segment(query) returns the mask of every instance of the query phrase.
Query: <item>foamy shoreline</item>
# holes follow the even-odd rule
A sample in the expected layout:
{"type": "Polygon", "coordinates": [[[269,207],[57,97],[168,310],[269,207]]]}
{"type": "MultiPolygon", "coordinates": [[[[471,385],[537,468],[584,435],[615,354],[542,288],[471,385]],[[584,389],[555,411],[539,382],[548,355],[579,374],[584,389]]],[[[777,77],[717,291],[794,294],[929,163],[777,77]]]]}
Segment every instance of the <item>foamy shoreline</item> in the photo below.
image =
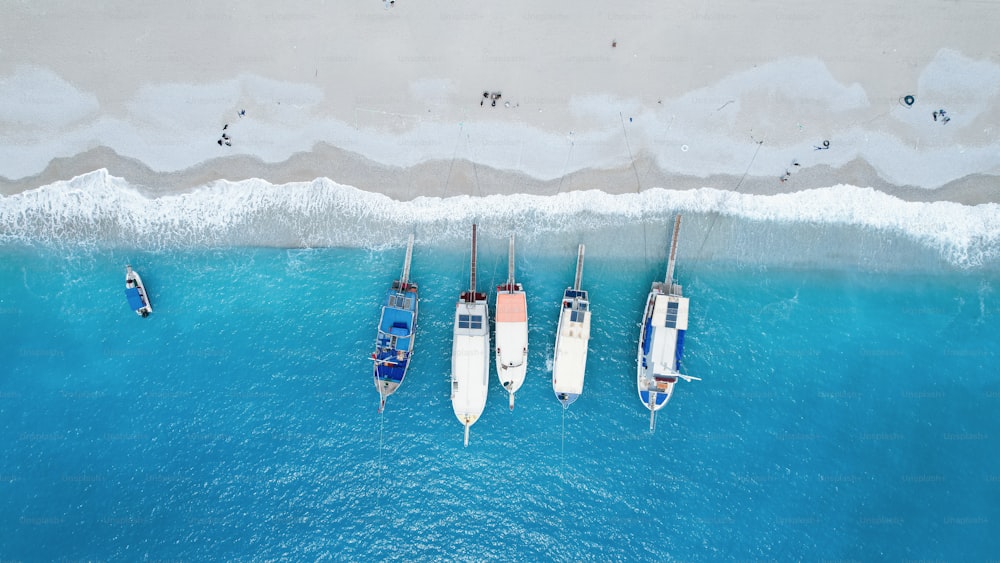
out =
{"type": "Polygon", "coordinates": [[[526,243],[557,251],[569,241],[584,242],[598,255],[643,257],[650,239],[665,239],[663,231],[674,213],[684,213],[694,242],[689,258],[769,265],[857,266],[874,270],[951,267],[996,269],[1000,252],[1000,204],[964,205],[947,201],[909,202],[870,188],[841,185],[768,195],[757,195],[710,188],[682,190],[651,188],[638,193],[610,194],[601,190],[571,191],[548,195],[525,194],[465,195],[417,198],[401,202],[383,194],[365,191],[324,178],[306,182],[275,184],[259,179],[214,182],[191,191],[150,196],[148,190],[101,170],[0,199],[0,242],[33,246],[164,249],[242,246],[385,248],[414,233],[420,244],[453,246],[461,243],[468,223],[478,222],[485,233],[517,232],[526,243]]]}

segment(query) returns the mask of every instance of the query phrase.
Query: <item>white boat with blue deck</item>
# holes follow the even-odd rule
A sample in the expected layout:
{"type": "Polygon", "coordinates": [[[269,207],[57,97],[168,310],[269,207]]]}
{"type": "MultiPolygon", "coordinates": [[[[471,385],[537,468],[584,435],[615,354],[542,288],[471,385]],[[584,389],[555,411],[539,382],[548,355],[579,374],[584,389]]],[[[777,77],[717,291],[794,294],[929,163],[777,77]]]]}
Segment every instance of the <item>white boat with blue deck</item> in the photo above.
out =
{"type": "Polygon", "coordinates": [[[379,413],[384,407],[386,398],[395,392],[404,380],[413,352],[418,311],[418,285],[408,280],[413,247],[413,235],[409,236],[403,269],[400,279],[394,281],[383,300],[377,334],[375,351],[371,357],[374,363],[374,382],[380,396],[379,413]]]}
{"type": "Polygon", "coordinates": [[[462,292],[456,306],[453,330],[453,343],[451,365],[451,399],[454,412],[458,420],[465,426],[464,445],[468,445],[470,428],[480,417],[485,407],[488,392],[489,358],[489,314],[486,294],[476,292],[476,225],[474,223],[472,235],[471,281],[469,290],[462,292]]]}
{"type": "Polygon", "coordinates": [[[576,401],[583,389],[590,334],[591,313],[588,292],[581,289],[582,274],[585,248],[582,243],[578,249],[578,259],[574,285],[564,291],[557,328],[552,373],[552,385],[554,393],[564,408],[576,401]]]}
{"type": "Polygon", "coordinates": [[[655,412],[667,404],[679,379],[690,381],[699,379],[680,373],[680,363],[682,358],[685,332],[688,326],[689,299],[682,296],[682,288],[673,278],[681,216],[677,215],[675,220],[665,282],[654,282],[648,295],[642,321],[637,360],[637,386],[640,399],[650,411],[650,431],[655,430],[655,412]]]}
{"type": "Polygon", "coordinates": [[[144,318],[153,312],[150,301],[142,280],[138,273],[133,270],[130,265],[126,265],[126,271],[125,292],[129,305],[139,316],[144,318]]]}

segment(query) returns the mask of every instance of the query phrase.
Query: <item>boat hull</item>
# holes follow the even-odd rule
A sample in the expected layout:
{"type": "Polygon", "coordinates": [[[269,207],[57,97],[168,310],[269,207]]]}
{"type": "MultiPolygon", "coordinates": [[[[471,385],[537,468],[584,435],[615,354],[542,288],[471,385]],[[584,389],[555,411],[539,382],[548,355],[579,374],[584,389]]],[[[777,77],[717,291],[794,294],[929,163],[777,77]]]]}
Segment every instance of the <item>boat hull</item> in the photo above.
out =
{"type": "Polygon", "coordinates": [[[143,282],[139,274],[127,266],[125,289],[126,296],[130,306],[139,317],[147,317],[153,310],[143,282]]]}
{"type": "Polygon", "coordinates": [[[477,421],[485,408],[488,392],[489,358],[489,320],[487,303],[484,296],[471,302],[463,301],[457,302],[454,323],[451,374],[451,398],[454,414],[459,421],[468,428],[477,421]]]}
{"type": "Polygon", "coordinates": [[[393,288],[388,291],[384,300],[379,323],[375,351],[372,355],[375,386],[383,402],[399,388],[405,378],[414,349],[418,311],[418,290],[415,284],[400,285],[397,281],[393,288]]]}
{"type": "Polygon", "coordinates": [[[514,289],[501,291],[502,286],[498,290],[495,308],[496,312],[495,335],[496,342],[495,355],[496,368],[499,381],[502,387],[511,394],[517,392],[524,383],[527,367],[528,324],[527,322],[526,295],[518,283],[514,289]]]}
{"type": "Polygon", "coordinates": [[[675,385],[680,377],[679,366],[683,351],[683,340],[687,325],[688,300],[680,295],[679,287],[656,283],[648,296],[643,318],[637,357],[637,391],[640,399],[647,408],[654,411],[663,408],[669,401],[672,396],[675,385]]]}
{"type": "Polygon", "coordinates": [[[567,289],[563,299],[556,334],[555,348],[553,360],[552,381],[553,391],[559,401],[565,406],[572,404],[579,396],[583,390],[589,344],[591,315],[586,291],[567,289]]]}

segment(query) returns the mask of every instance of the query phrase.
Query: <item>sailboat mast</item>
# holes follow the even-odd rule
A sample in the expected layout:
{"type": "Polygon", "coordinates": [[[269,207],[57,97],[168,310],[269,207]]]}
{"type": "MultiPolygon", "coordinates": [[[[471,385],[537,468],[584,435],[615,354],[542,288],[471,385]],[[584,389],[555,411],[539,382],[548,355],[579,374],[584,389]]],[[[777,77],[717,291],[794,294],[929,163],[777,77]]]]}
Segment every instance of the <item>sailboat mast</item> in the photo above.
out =
{"type": "Polygon", "coordinates": [[[400,282],[400,285],[404,287],[408,284],[409,273],[411,262],[412,253],[414,240],[414,236],[409,234],[407,249],[404,262],[403,270],[400,282]]]}
{"type": "Polygon", "coordinates": [[[665,282],[668,284],[672,283],[675,266],[679,231],[681,220],[681,216],[679,213],[675,219],[667,270],[665,282]]]}
{"type": "Polygon", "coordinates": [[[515,251],[514,234],[510,234],[509,243],[508,285],[508,290],[513,290],[515,279],[514,269],[515,267],[515,251]]]}
{"type": "Polygon", "coordinates": [[[473,223],[472,230],[472,246],[470,276],[470,302],[475,302],[476,284],[476,267],[477,245],[477,225],[473,223]]]}
{"type": "Polygon", "coordinates": [[[583,269],[584,259],[585,246],[582,244],[580,244],[578,250],[578,260],[575,277],[574,286],[574,290],[579,291],[581,286],[583,269]]]}

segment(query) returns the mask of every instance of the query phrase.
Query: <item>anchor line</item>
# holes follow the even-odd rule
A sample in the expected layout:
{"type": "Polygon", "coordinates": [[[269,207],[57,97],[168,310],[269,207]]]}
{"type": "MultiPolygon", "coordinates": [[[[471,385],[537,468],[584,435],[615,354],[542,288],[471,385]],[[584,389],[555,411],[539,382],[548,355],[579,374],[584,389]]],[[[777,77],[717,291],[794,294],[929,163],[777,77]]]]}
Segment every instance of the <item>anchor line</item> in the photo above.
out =
{"type": "Polygon", "coordinates": [[[380,485],[383,481],[383,447],[384,439],[383,441],[384,427],[384,408],[380,413],[379,438],[378,472],[378,479],[379,485],[377,485],[377,497],[379,505],[381,500],[381,487],[380,485]]]}
{"type": "MultiPolygon", "coordinates": [[[[745,179],[748,175],[749,171],[756,159],[764,141],[762,140],[756,142],[757,146],[754,153],[743,174],[732,191],[735,193],[739,193],[740,188],[745,179]]],[[[717,211],[705,232],[705,235],[699,248],[698,255],[701,256],[705,245],[710,234],[715,228],[720,216],[717,211]]]]}
{"type": "Polygon", "coordinates": [[[623,116],[621,112],[619,112],[620,119],[623,130],[624,138],[631,165],[637,184],[637,193],[641,192],[640,178],[637,170],[628,139],[627,130],[625,126],[623,116]]]}
{"type": "Polygon", "coordinates": [[[567,410],[565,406],[563,406],[562,421],[561,446],[561,464],[565,465],[564,447],[565,443],[565,424],[566,410],[567,410]]]}

